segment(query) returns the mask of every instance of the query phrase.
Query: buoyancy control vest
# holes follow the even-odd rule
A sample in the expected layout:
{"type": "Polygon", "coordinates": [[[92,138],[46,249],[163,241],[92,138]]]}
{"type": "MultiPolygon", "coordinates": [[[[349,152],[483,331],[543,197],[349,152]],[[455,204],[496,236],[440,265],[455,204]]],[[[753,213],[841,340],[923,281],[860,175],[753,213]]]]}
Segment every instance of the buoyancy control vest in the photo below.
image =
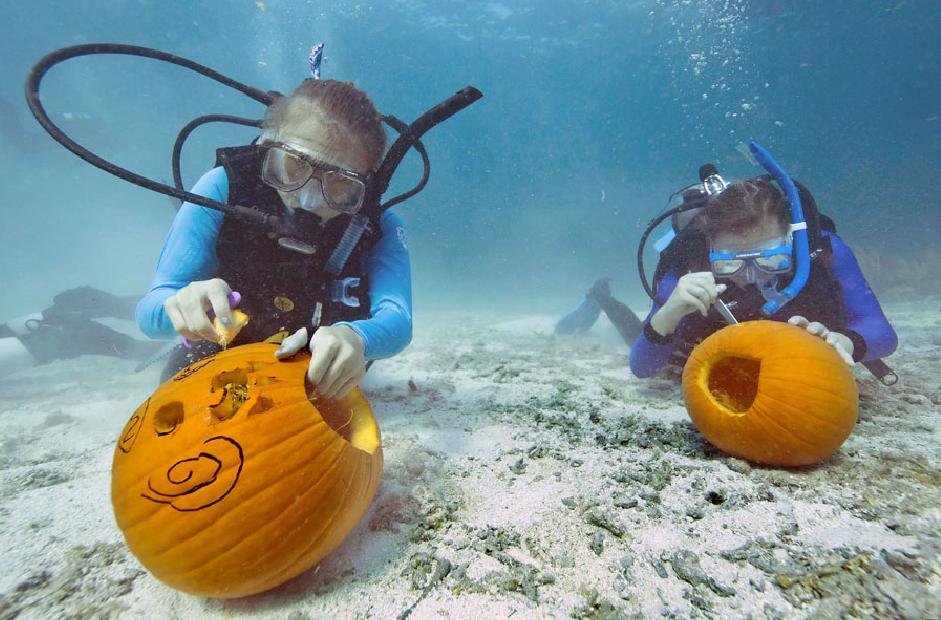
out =
{"type": "MultiPolygon", "coordinates": [[[[348,226],[351,216],[342,213],[324,224],[323,236],[315,254],[303,254],[281,246],[276,235],[260,226],[224,215],[217,240],[216,249],[219,264],[217,276],[242,294],[241,309],[251,318],[233,344],[263,341],[292,333],[305,325],[310,332],[322,325],[367,318],[370,309],[368,266],[369,254],[381,235],[378,221],[372,221],[340,273],[335,277],[328,275],[324,267],[348,226]]],[[[229,183],[228,202],[252,206],[267,213],[283,215],[285,208],[276,190],[263,183],[260,176],[261,160],[257,146],[251,145],[218,149],[216,165],[224,167],[229,183]]]]}

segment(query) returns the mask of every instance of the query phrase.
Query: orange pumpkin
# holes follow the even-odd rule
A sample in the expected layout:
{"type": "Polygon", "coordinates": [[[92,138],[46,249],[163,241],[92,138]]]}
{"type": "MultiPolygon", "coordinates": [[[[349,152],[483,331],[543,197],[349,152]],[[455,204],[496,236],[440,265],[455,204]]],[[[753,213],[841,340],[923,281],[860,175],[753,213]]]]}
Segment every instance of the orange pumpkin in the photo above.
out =
{"type": "Polygon", "coordinates": [[[693,352],[683,371],[683,396],[693,423],[709,442],[731,455],[759,463],[780,466],[797,466],[815,463],[834,453],[842,444],[855,426],[858,413],[858,390],[851,371],[831,347],[819,338],[796,326],[772,321],[751,321],[726,327],[705,339],[693,352]]]}
{"type": "Polygon", "coordinates": [[[362,517],[378,488],[383,462],[379,431],[367,400],[358,388],[339,401],[309,401],[306,395],[305,378],[309,355],[278,362],[272,355],[278,346],[261,343],[233,348],[191,365],[157,388],[151,397],[136,410],[122,432],[114,454],[112,474],[112,499],[116,520],[130,548],[144,566],[166,584],[188,593],[224,598],[244,596],[270,589],[310,568],[338,546],[362,517]]]}

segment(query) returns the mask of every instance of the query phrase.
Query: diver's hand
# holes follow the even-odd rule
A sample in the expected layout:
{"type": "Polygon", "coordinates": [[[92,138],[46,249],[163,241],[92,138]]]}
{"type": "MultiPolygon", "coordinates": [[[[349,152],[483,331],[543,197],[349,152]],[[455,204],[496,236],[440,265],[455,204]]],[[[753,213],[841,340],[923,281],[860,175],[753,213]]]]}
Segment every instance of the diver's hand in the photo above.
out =
{"type": "Polygon", "coordinates": [[[232,325],[232,316],[230,304],[232,290],[227,283],[218,277],[210,280],[192,282],[164,302],[164,308],[176,332],[188,340],[198,340],[202,339],[218,342],[219,336],[213,327],[209,312],[214,312],[224,326],[232,325]]]}
{"type": "Polygon", "coordinates": [[[287,359],[293,356],[307,346],[309,341],[308,333],[306,328],[302,327],[282,341],[280,348],[274,354],[277,359],[287,359]]]}
{"type": "Polygon", "coordinates": [[[660,309],[651,319],[651,327],[657,332],[665,336],[673,333],[681,319],[687,315],[699,311],[704,317],[708,312],[709,308],[716,300],[720,294],[726,290],[727,284],[716,284],[712,271],[689,273],[679,278],[676,286],[669,297],[660,309]]]}
{"type": "MultiPolygon", "coordinates": [[[[320,327],[310,341],[311,358],[306,377],[316,389],[318,394],[329,399],[338,399],[343,397],[354,387],[360,383],[365,375],[365,344],[361,336],[346,325],[320,327]]],[[[279,359],[286,359],[300,351],[307,343],[307,328],[302,328],[285,339],[274,356],[279,359]]]]}
{"type": "Polygon", "coordinates": [[[805,329],[809,333],[819,337],[829,344],[848,365],[853,366],[855,363],[853,359],[854,345],[851,339],[844,335],[839,333],[830,331],[827,327],[818,322],[812,322],[803,316],[795,315],[788,320],[788,323],[805,329]]]}

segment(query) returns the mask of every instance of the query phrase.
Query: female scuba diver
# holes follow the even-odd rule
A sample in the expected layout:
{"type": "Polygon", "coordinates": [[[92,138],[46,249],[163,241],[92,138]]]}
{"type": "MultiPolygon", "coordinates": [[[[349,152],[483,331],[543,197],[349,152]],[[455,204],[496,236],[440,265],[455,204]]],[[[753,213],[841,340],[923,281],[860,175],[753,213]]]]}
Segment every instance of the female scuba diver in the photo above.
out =
{"type": "MultiPolygon", "coordinates": [[[[826,341],[849,364],[877,360],[894,352],[898,339],[860,269],[854,254],[836,233],[832,221],[816,212],[816,207],[805,206],[810,244],[810,267],[806,284],[786,305],[786,311],[770,315],[762,310],[775,298],[779,287],[793,275],[797,260],[788,198],[765,177],[727,185],[715,174],[721,182],[718,189],[686,192],[684,200],[706,196],[705,203],[684,232],[664,252],[654,280],[656,300],[630,353],[630,368],[637,377],[650,377],[671,361],[683,364],[694,346],[729,322],[762,319],[785,320],[826,341]]],[[[808,192],[802,188],[803,202],[813,202],[808,192]]]]}
{"type": "MultiPolygon", "coordinates": [[[[630,347],[630,368],[637,377],[652,377],[669,363],[681,368],[695,345],[730,322],[764,319],[785,320],[826,341],[850,365],[861,361],[872,369],[881,358],[894,352],[898,339],[860,269],[854,254],[836,233],[832,220],[817,212],[811,194],[801,185],[806,225],[792,227],[790,201],[766,176],[728,185],[709,164],[699,173],[704,182],[683,192],[684,204],[673,210],[674,231],[667,235],[653,284],[655,300],[646,320],[642,322],[628,307],[611,296],[607,279],[599,280],[589,289],[581,303],[558,322],[555,333],[572,333],[588,330],[603,309],[630,347]],[[776,313],[765,312],[772,299],[780,302],[780,287],[794,276],[796,259],[795,229],[809,232],[810,266],[806,284],[776,313]]],[[[879,379],[893,374],[886,366],[879,379]]],[[[648,229],[647,235],[661,218],[657,218],[648,229]]]]}
{"type": "Polygon", "coordinates": [[[401,219],[390,211],[383,211],[376,226],[370,226],[339,274],[329,278],[324,270],[331,250],[339,244],[352,218],[362,207],[368,179],[382,161],[387,139],[378,113],[367,95],[345,81],[308,79],[267,109],[259,139],[251,145],[218,150],[216,166],[198,181],[192,192],[222,202],[248,205],[285,218],[313,218],[324,242],[320,248],[294,247],[265,228],[186,201],[179,210],[164,244],[150,290],[136,307],[140,329],[153,338],[184,337],[164,371],[165,379],[188,364],[220,350],[219,337],[211,321],[214,314],[225,327],[233,324],[231,305],[238,305],[251,319],[232,344],[266,341],[282,343],[275,357],[286,359],[309,345],[311,356],[307,377],[325,398],[340,398],[365,377],[366,361],[389,357],[403,350],[412,337],[410,263],[401,219]]]}

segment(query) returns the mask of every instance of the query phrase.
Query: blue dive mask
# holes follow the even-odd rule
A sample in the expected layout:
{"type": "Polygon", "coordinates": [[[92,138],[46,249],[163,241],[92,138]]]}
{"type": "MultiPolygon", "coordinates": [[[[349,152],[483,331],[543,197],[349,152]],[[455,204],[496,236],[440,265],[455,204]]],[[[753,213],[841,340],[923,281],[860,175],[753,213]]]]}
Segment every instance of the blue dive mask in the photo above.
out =
{"type": "Polygon", "coordinates": [[[790,273],[793,269],[792,248],[791,244],[786,243],[773,248],[726,253],[728,252],[710,251],[709,256],[712,271],[717,278],[739,278],[751,284],[768,281],[769,277],[790,273]]]}

